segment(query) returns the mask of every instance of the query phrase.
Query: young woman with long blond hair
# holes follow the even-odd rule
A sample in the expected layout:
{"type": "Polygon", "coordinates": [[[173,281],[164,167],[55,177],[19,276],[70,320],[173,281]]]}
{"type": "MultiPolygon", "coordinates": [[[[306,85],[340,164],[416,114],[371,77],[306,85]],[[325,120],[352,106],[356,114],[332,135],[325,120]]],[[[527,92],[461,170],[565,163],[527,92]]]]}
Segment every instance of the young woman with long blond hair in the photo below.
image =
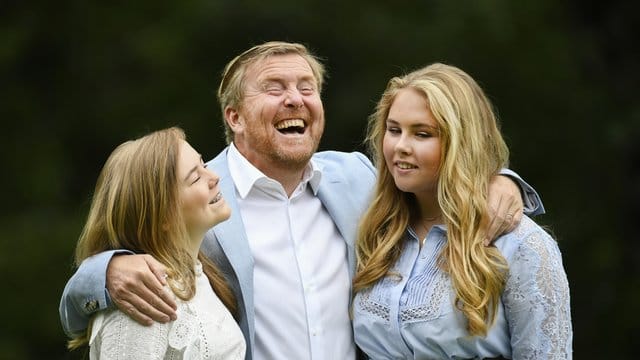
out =
{"type": "Polygon", "coordinates": [[[177,320],[165,324],[155,323],[150,326],[140,325],[125,312],[115,308],[101,311],[92,317],[91,325],[85,335],[70,341],[69,347],[73,349],[89,344],[90,359],[183,359],[188,358],[245,359],[245,342],[241,332],[232,315],[237,307],[234,295],[215,265],[200,252],[200,246],[206,232],[213,226],[230,217],[230,209],[220,194],[217,175],[206,169],[201,157],[186,141],[182,130],[175,127],[151,133],[136,140],[124,142],[114,150],[106,162],[98,179],[89,214],[76,248],[76,263],[78,267],[86,258],[108,250],[125,249],[133,253],[150,254],[166,266],[167,286],[165,290],[173,293],[177,303],[177,320]]]}
{"type": "Polygon", "coordinates": [[[483,91],[469,75],[455,67],[436,63],[403,76],[391,79],[369,122],[368,140],[379,174],[373,199],[360,224],[356,248],[357,271],[353,284],[354,294],[353,313],[356,344],[373,359],[467,359],[502,358],[525,359],[566,359],[572,357],[572,332],[568,284],[557,243],[546,231],[525,215],[515,230],[498,238],[492,246],[485,248],[483,230],[489,218],[486,195],[490,179],[508,164],[508,149],[501,135],[492,107],[483,91]]]}

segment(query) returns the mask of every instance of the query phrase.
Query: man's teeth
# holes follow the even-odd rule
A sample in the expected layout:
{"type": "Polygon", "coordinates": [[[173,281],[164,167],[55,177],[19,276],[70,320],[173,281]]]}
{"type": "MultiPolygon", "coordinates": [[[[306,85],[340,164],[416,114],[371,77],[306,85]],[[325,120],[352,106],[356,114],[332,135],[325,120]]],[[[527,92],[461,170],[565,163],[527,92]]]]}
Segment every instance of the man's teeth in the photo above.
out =
{"type": "Polygon", "coordinates": [[[288,120],[285,120],[280,122],[275,125],[276,130],[282,130],[288,128],[295,127],[300,128],[304,128],[305,125],[303,120],[299,119],[292,119],[288,120]]]}
{"type": "Polygon", "coordinates": [[[219,192],[211,201],[209,204],[213,204],[217,202],[222,198],[222,194],[219,192]]]}

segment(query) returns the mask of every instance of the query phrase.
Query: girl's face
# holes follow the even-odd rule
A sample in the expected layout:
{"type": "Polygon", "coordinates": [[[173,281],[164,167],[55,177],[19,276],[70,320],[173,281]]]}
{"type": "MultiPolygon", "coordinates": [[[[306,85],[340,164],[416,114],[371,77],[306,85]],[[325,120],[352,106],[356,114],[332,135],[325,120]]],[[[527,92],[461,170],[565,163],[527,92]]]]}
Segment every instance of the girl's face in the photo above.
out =
{"type": "Polygon", "coordinates": [[[437,192],[437,184],[440,166],[441,144],[437,123],[429,109],[426,96],[412,88],[406,88],[399,91],[392,103],[386,122],[386,129],[383,139],[383,151],[387,167],[394,179],[396,185],[401,191],[414,193],[418,199],[435,199],[437,192]]]}
{"type": "Polygon", "coordinates": [[[191,237],[200,240],[211,227],[229,218],[231,210],[223,198],[218,187],[219,177],[214,173],[206,168],[199,153],[194,150],[186,141],[182,141],[180,148],[177,170],[178,182],[180,189],[180,197],[183,217],[186,223],[186,227],[191,237]]]}

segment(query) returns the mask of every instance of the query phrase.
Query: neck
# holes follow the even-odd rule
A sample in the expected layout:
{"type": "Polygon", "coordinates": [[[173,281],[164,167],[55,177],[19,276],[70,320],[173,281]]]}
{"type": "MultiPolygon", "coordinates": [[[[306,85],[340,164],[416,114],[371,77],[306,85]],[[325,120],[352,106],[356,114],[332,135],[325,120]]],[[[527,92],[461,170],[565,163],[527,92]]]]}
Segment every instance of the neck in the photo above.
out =
{"type": "Polygon", "coordinates": [[[441,210],[435,196],[431,196],[427,198],[423,197],[416,197],[417,200],[419,213],[418,216],[421,221],[434,222],[441,218],[441,210]]]}
{"type": "Polygon", "coordinates": [[[263,169],[264,168],[259,168],[265,175],[279,182],[283,187],[288,197],[290,197],[295,189],[300,183],[302,179],[304,173],[305,167],[298,169],[287,167],[281,168],[270,167],[263,169]]]}
{"type": "Polygon", "coordinates": [[[250,163],[268,177],[279,182],[281,184],[288,196],[290,196],[299,184],[303,176],[305,170],[310,163],[311,156],[302,158],[288,158],[284,155],[280,156],[273,155],[267,156],[263,154],[261,155],[254,151],[250,151],[244,146],[242,142],[234,142],[234,145],[240,154],[250,163]]]}
{"type": "Polygon", "coordinates": [[[194,261],[197,260],[198,255],[202,242],[204,238],[204,234],[196,236],[191,236],[188,246],[187,250],[194,260],[194,261]]]}

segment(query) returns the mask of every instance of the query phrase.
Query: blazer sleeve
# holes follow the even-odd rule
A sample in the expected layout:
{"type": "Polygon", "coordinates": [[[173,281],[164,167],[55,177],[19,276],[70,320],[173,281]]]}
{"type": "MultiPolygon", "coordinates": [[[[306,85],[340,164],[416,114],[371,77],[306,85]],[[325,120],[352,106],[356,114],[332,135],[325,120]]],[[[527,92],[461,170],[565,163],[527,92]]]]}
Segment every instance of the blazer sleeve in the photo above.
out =
{"type": "Polygon", "coordinates": [[[534,216],[544,214],[545,210],[543,205],[541,199],[535,189],[526,182],[514,171],[509,169],[503,168],[499,173],[506,176],[510,177],[520,188],[523,199],[524,208],[523,211],[525,215],[530,216],[534,216]]]}
{"type": "Polygon", "coordinates": [[[76,337],[82,334],[86,330],[90,316],[96,311],[105,309],[111,306],[111,301],[108,293],[106,289],[106,271],[111,258],[117,253],[130,253],[129,251],[117,250],[103,252],[85,259],[75,273],[66,284],[61,299],[59,307],[59,313],[62,326],[65,333],[70,337],[76,337]]]}

